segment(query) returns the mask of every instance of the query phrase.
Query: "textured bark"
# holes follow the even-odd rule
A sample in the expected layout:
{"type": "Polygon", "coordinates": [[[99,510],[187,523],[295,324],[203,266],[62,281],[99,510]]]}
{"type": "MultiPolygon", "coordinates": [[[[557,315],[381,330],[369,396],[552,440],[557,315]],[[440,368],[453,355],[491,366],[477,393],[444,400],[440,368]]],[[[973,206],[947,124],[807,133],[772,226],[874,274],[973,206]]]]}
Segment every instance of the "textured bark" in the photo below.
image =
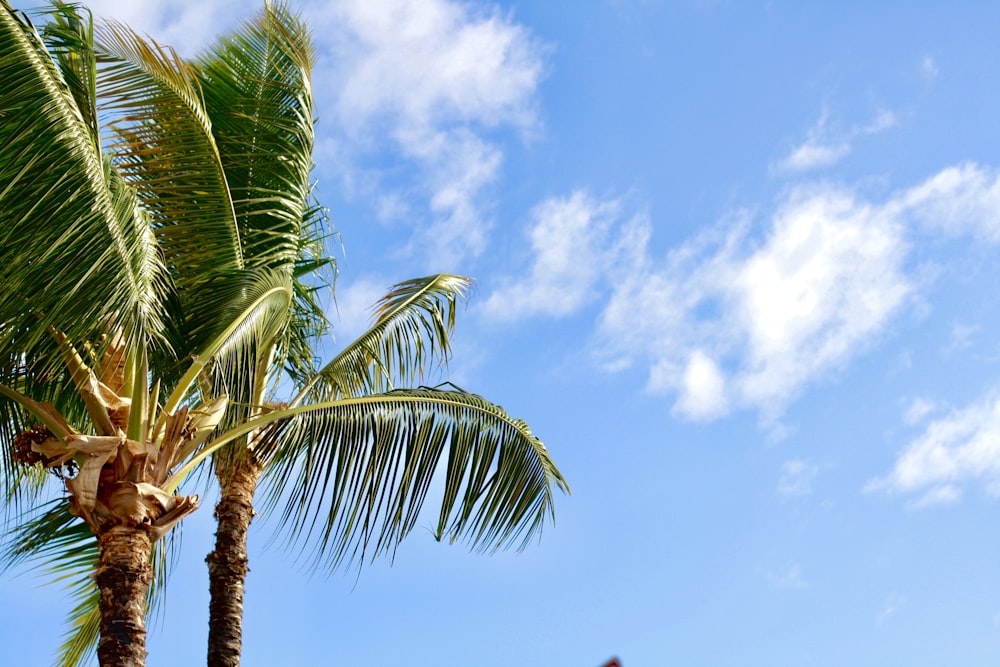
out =
{"type": "Polygon", "coordinates": [[[101,667],[144,667],[146,657],[146,640],[145,615],[151,574],[150,561],[151,542],[146,529],[118,525],[103,531],[98,537],[100,554],[95,578],[100,592],[101,623],[98,656],[101,667]]]}
{"type": "Polygon", "coordinates": [[[219,473],[221,485],[221,499],[216,508],[217,529],[215,550],[207,557],[211,593],[209,628],[208,667],[239,667],[242,647],[242,626],[245,577],[249,571],[246,545],[248,529],[253,517],[253,497],[260,474],[260,467],[248,456],[219,473]]]}

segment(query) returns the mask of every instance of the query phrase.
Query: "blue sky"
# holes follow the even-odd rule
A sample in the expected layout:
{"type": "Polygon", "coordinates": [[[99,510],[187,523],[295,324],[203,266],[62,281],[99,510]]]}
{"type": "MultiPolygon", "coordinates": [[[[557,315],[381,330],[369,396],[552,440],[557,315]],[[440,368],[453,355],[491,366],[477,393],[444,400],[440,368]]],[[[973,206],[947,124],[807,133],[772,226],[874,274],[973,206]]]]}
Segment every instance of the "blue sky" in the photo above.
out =
{"type": "MultiPolygon", "coordinates": [[[[493,666],[595,667],[616,654],[626,667],[677,665],[788,667],[994,665],[1000,661],[1000,540],[996,528],[1000,482],[1000,245],[1000,5],[986,2],[761,2],[620,0],[534,3],[339,1],[298,3],[317,34],[318,189],[343,239],[334,323],[341,341],[362,329],[368,308],[394,281],[440,271],[473,275],[478,288],[459,321],[450,379],[525,418],[546,443],[574,491],[557,501],[557,522],[526,552],[485,556],[438,544],[419,526],[396,555],[362,570],[312,576],[281,546],[265,547],[274,525],[255,523],[247,597],[244,665],[493,666]]],[[[185,524],[183,558],[171,581],[166,615],[149,638],[150,666],[203,662],[207,625],[206,569],[212,530],[210,500],[185,524]]],[[[12,664],[45,664],[55,647],[65,604],[61,591],[25,572],[0,580],[0,638],[12,664]]],[[[252,8],[236,1],[102,2],[92,6],[192,55],[252,8]]]]}

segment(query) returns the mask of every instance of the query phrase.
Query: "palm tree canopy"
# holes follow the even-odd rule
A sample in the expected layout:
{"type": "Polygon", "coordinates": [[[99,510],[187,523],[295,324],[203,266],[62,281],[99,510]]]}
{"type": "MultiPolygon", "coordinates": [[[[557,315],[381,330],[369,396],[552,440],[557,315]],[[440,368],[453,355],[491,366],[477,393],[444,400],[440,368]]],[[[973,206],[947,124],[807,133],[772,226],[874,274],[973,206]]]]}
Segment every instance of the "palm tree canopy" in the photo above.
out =
{"type": "MultiPolygon", "coordinates": [[[[299,19],[281,5],[270,6],[251,19],[244,33],[260,36],[287,57],[250,57],[239,47],[187,64],[171,51],[116,23],[97,30],[75,6],[56,2],[41,34],[4,1],[0,7],[0,231],[0,431],[9,443],[40,422],[49,434],[25,443],[22,459],[58,464],[73,498],[72,511],[84,515],[95,531],[109,516],[100,488],[104,469],[139,479],[134,496],[167,509],[164,521],[152,518],[151,536],[160,537],[197,501],[179,502],[156,487],[199,448],[227,410],[217,397],[246,398],[245,385],[276,378],[267,362],[301,375],[313,366],[308,344],[327,325],[316,300],[317,270],[330,263],[322,254],[324,212],[310,200],[312,128],[308,35],[299,19]],[[226,93],[239,117],[228,119],[219,98],[205,99],[206,71],[222,81],[228,58],[229,72],[250,77],[254,66],[261,74],[244,99],[231,90],[226,93]],[[249,114],[264,120],[248,138],[239,124],[249,114]],[[295,122],[294,139],[278,145],[295,122]],[[255,371],[238,373],[249,359],[255,371]]],[[[59,538],[68,525],[95,556],[95,542],[65,502],[27,525],[33,536],[12,532],[7,561],[36,556],[51,560],[58,573],[81,572],[78,544],[59,538]]],[[[8,520],[22,520],[48,478],[39,468],[20,465],[10,448],[0,451],[0,477],[8,520]]],[[[71,665],[93,641],[92,581],[84,578],[74,618],[80,631],[64,648],[64,662],[71,665]]]]}
{"type": "MultiPolygon", "coordinates": [[[[325,212],[312,201],[313,110],[309,75],[313,54],[307,28],[284,4],[271,3],[192,62],[116,23],[97,28],[73,6],[57,2],[42,34],[0,0],[0,348],[0,433],[8,442],[41,422],[50,433],[27,447],[32,456],[64,467],[76,512],[94,526],[104,520],[98,486],[108,465],[156,503],[171,507],[151,525],[158,538],[197,503],[172,496],[190,473],[215,455],[251,450],[266,467],[268,507],[277,511],[292,542],[314,546],[319,563],[330,566],[392,552],[419,519],[435,473],[444,475],[444,492],[433,530],[438,539],[463,540],[487,550],[528,543],[552,516],[554,487],[568,492],[567,484],[528,425],[481,397],[453,388],[408,388],[448,359],[456,311],[472,284],[465,277],[442,274],[401,282],[376,305],[374,325],[322,368],[314,368],[314,344],[328,325],[317,295],[333,262],[324,254],[325,212]],[[286,405],[265,404],[282,386],[282,373],[296,389],[286,405]]],[[[7,545],[6,562],[41,556],[59,573],[84,572],[96,546],[62,503],[33,516],[7,545]]],[[[54,477],[17,464],[5,446],[0,454],[0,485],[11,520],[21,520],[40,482],[54,477]]],[[[64,665],[85,654],[95,619],[87,606],[93,586],[76,588],[82,598],[73,615],[78,631],[64,647],[64,665]]]]}

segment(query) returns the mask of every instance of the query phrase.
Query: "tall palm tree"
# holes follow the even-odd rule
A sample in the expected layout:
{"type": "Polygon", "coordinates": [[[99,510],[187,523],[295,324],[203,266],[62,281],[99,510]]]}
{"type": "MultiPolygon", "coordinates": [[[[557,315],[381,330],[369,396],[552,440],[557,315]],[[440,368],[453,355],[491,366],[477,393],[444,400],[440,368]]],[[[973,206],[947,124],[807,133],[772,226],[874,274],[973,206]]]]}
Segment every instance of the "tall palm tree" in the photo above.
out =
{"type": "Polygon", "coordinates": [[[566,488],[545,449],[524,423],[478,396],[456,390],[395,388],[447,356],[456,303],[468,287],[467,279],[444,275],[400,283],[382,302],[373,328],[321,369],[313,368],[313,344],[326,325],[313,285],[323,265],[321,210],[309,203],[313,116],[310,91],[311,46],[304,24],[283,6],[269,6],[192,64],[121,25],[110,24],[94,41],[92,24],[73,8],[58,3],[46,31],[48,50],[28,22],[0,0],[0,392],[0,431],[17,446],[0,457],[10,516],[16,521],[38,500],[45,469],[56,472],[68,495],[21,525],[14,559],[41,553],[65,568],[95,565],[100,617],[77,607],[78,631],[63,656],[70,663],[84,654],[88,632],[99,626],[101,665],[144,664],[145,610],[154,565],[163,566],[162,539],[199,501],[176,490],[203,463],[212,462],[221,488],[216,549],[208,556],[212,593],[209,664],[234,665],[239,661],[246,536],[256,485],[266,470],[272,506],[283,505],[293,537],[312,541],[330,564],[389,552],[414,525],[440,457],[447,455],[447,478],[436,533],[489,549],[532,538],[551,511],[552,484],[566,488]],[[284,387],[296,388],[285,405],[273,398],[284,387]]]}

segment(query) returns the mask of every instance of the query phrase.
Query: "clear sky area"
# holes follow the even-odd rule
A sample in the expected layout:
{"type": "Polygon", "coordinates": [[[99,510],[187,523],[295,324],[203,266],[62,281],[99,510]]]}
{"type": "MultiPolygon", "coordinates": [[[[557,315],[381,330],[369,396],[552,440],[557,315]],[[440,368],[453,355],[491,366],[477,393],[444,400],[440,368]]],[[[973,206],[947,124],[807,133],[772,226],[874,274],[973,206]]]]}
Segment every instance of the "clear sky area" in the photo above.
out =
{"type": "MultiPolygon", "coordinates": [[[[524,552],[477,553],[433,541],[430,516],[390,558],[362,567],[310,574],[309,559],[270,541],[276,527],[262,516],[252,526],[243,665],[356,665],[368,667],[597,667],[617,655],[624,667],[974,667],[1000,664],[1000,96],[1000,2],[857,2],[596,0],[536,2],[322,0],[295,2],[315,31],[318,193],[340,235],[330,248],[340,264],[327,355],[364,329],[370,306],[395,282],[440,271],[471,275],[477,287],[457,322],[454,359],[441,377],[502,405],[541,436],[573,491],[556,498],[556,521],[524,552]]],[[[151,624],[149,666],[204,665],[213,497],[183,525],[183,550],[169,586],[165,615],[151,624]]],[[[0,579],[0,663],[47,665],[58,645],[68,601],[60,587],[24,568],[0,579]]],[[[90,4],[97,16],[115,17],[192,56],[257,7],[241,0],[101,1],[90,4]]]]}

